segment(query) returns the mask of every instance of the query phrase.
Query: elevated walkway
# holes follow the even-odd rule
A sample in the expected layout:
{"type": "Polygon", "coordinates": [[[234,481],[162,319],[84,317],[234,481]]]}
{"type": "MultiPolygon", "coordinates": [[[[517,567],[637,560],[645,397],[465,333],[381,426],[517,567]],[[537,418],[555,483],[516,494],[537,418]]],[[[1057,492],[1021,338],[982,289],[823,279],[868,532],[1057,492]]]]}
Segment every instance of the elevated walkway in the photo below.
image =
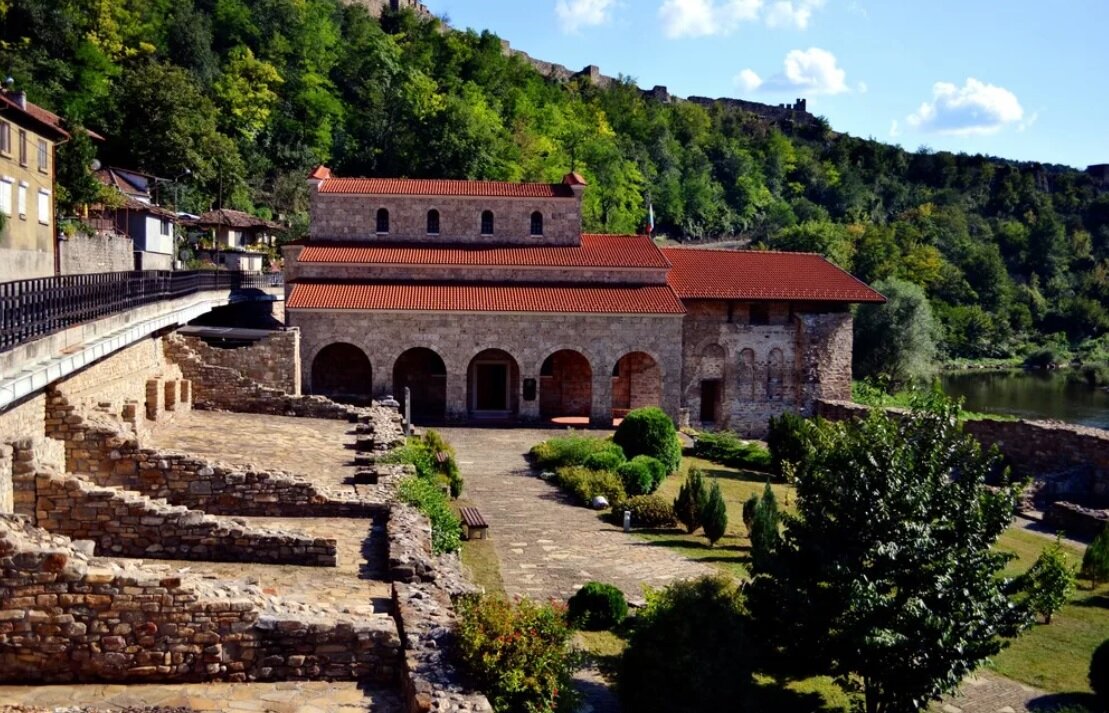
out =
{"type": "Polygon", "coordinates": [[[147,271],[69,276],[0,283],[0,411],[53,382],[157,332],[177,328],[218,307],[240,302],[269,302],[285,300],[281,275],[246,275],[224,272],[167,272],[147,271]]]}

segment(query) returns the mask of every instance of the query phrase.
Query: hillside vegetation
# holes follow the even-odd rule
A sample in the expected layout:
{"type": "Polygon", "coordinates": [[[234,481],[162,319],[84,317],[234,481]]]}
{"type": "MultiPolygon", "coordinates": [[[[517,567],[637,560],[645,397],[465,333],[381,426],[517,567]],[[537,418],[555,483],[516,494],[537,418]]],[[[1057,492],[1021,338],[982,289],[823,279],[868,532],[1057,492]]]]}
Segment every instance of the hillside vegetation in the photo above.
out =
{"type": "MultiPolygon", "coordinates": [[[[590,181],[583,212],[587,231],[633,232],[641,229],[648,195],[655,208],[658,232],[677,240],[737,239],[772,248],[819,251],[866,281],[901,278],[923,286],[939,322],[943,357],[1007,357],[1050,342],[1064,348],[1107,333],[1109,319],[1109,195],[1074,169],[891,146],[832,133],[824,120],[802,126],[775,124],[735,110],[645,100],[629,80],[603,91],[586,83],[552,84],[521,60],[504,56],[496,35],[448,31],[404,13],[377,19],[338,0],[8,0],[0,3],[3,26],[0,59],[31,99],[109,137],[98,150],[102,161],[171,178],[192,171],[178,186],[182,208],[197,211],[218,204],[286,218],[301,232],[306,224],[306,172],[322,162],[339,174],[553,181],[573,166],[590,181]]],[[[62,210],[88,199],[90,188],[81,175],[92,149],[81,139],[63,147],[62,210]]],[[[1108,346],[1087,341],[1088,354],[1108,346]]]]}

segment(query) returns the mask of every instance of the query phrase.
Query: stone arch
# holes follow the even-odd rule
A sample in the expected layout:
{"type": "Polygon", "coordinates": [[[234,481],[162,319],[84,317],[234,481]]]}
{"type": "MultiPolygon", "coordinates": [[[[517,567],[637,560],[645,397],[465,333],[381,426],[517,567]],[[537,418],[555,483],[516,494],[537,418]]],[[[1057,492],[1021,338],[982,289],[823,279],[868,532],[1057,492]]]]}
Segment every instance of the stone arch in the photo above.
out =
{"type": "Polygon", "coordinates": [[[519,394],[520,372],[519,365],[514,357],[504,350],[493,348],[480,351],[470,360],[467,370],[467,407],[470,414],[476,417],[511,417],[519,414],[519,394]]]}
{"type": "Polygon", "coordinates": [[[781,348],[774,348],[769,352],[767,364],[767,399],[771,401],[781,401],[785,399],[786,373],[784,356],[781,348]]]}
{"type": "Polygon", "coordinates": [[[393,388],[397,399],[404,405],[404,388],[409,388],[411,396],[411,416],[414,423],[436,423],[446,420],[447,378],[447,370],[445,362],[437,352],[427,347],[412,347],[403,352],[396,360],[393,367],[393,388]]]}
{"type": "Polygon", "coordinates": [[[726,381],[725,377],[726,369],[726,352],[723,346],[716,343],[709,343],[702,348],[699,357],[699,379],[697,385],[699,389],[699,418],[702,423],[720,424],[723,420],[723,407],[726,397],[726,381]]]}
{"type": "Polygon", "coordinates": [[[645,406],[662,406],[662,370],[657,359],[647,352],[634,351],[626,354],[616,361],[612,373],[612,410],[614,419],[623,417],[628,411],[645,406]]]}
{"type": "Polygon", "coordinates": [[[750,402],[755,401],[755,377],[756,373],[755,360],[755,354],[752,349],[747,348],[740,351],[738,362],[738,399],[750,402]]]}
{"type": "Polygon", "coordinates": [[[579,351],[571,349],[560,349],[547,356],[540,367],[539,386],[539,406],[540,416],[547,419],[561,417],[590,417],[592,402],[592,367],[588,357],[579,351]]]}
{"type": "Polygon", "coordinates": [[[335,342],[325,346],[316,353],[312,361],[311,372],[311,393],[326,396],[336,400],[360,403],[369,401],[372,393],[372,368],[370,360],[363,350],[352,344],[341,342],[335,342]]]}

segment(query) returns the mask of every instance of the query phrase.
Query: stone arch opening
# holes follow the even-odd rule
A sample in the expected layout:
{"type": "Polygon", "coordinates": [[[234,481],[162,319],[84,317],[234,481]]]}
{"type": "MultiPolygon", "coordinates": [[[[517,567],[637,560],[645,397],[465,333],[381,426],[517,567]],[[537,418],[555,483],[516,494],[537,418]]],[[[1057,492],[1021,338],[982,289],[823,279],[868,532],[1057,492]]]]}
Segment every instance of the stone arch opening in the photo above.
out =
{"type": "Polygon", "coordinates": [[[782,401],[785,397],[785,369],[784,356],[782,350],[778,348],[773,348],[768,356],[767,369],[767,399],[771,401],[782,401]]]}
{"type": "Polygon", "coordinates": [[[404,407],[405,387],[409,389],[411,400],[411,416],[414,423],[438,423],[446,420],[446,393],[447,370],[444,362],[438,353],[431,349],[423,347],[416,347],[407,350],[398,357],[393,368],[393,382],[394,396],[404,407]]]}
{"type": "Polygon", "coordinates": [[[739,398],[748,402],[753,402],[755,399],[755,355],[752,349],[747,348],[741,351],[739,357],[738,381],[739,391],[739,398]]]}
{"type": "Polygon", "coordinates": [[[575,350],[563,349],[553,353],[545,359],[540,369],[539,408],[541,417],[547,419],[588,419],[591,413],[592,399],[592,368],[587,357],[575,350]]]}
{"type": "Polygon", "coordinates": [[[709,344],[702,349],[700,356],[700,420],[703,424],[707,423],[716,424],[722,423],[723,415],[726,352],[720,344],[709,344]]]}
{"type": "Polygon", "coordinates": [[[620,358],[614,367],[612,381],[612,414],[614,419],[621,419],[631,410],[647,406],[660,406],[662,401],[662,381],[661,368],[652,356],[644,352],[631,352],[620,358]]]}
{"type": "Polygon", "coordinates": [[[477,418],[485,417],[498,418],[513,417],[519,413],[519,388],[520,372],[516,360],[508,353],[499,349],[488,349],[479,353],[471,360],[467,372],[467,402],[470,415],[477,418]]]}
{"type": "Polygon", "coordinates": [[[372,368],[368,357],[360,348],[352,344],[339,342],[331,344],[321,349],[313,359],[311,373],[311,393],[326,396],[338,401],[354,403],[365,403],[370,400],[372,393],[372,368]]]}

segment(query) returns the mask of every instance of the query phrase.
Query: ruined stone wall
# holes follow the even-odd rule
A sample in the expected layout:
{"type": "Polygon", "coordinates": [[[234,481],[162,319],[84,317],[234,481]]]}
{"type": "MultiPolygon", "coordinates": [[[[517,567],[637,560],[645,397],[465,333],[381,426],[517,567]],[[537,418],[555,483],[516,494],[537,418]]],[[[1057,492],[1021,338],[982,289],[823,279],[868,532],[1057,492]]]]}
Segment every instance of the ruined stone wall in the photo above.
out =
{"type": "Polygon", "coordinates": [[[851,316],[847,313],[828,313],[792,312],[788,303],[768,304],[766,324],[751,324],[750,304],[719,301],[687,301],[683,335],[683,406],[691,425],[701,425],[702,387],[705,380],[717,380],[722,390],[718,427],[724,427],[749,436],[765,436],[769,419],[786,411],[813,414],[815,400],[825,394],[850,395],[851,339],[851,316]]]}
{"type": "Polygon", "coordinates": [[[135,270],[134,243],[128,236],[111,232],[98,232],[92,235],[78,234],[58,241],[61,275],[89,274],[130,271],[135,270]]]}
{"type": "Polygon", "coordinates": [[[283,331],[273,331],[267,336],[247,346],[228,348],[210,345],[201,338],[195,336],[177,335],[205,364],[232,369],[263,386],[282,391],[290,395],[301,394],[299,354],[299,330],[291,329],[283,331]]]}
{"type": "Polygon", "coordinates": [[[384,616],[360,620],[323,621],[315,610],[289,608],[243,583],[214,584],[159,568],[97,564],[64,537],[52,536],[17,519],[0,516],[0,680],[25,684],[100,680],[119,682],[284,680],[313,679],[346,680],[368,678],[383,683],[394,683],[401,667],[400,644],[394,621],[384,616]]]}
{"type": "Polygon", "coordinates": [[[334,539],[316,538],[289,532],[257,528],[225,518],[218,518],[200,511],[158,502],[134,492],[101,487],[74,475],[60,475],[47,468],[35,475],[36,491],[36,525],[54,534],[96,542],[96,552],[106,556],[211,561],[254,562],[308,566],[336,566],[337,546],[334,539]]]}
{"type": "Polygon", "coordinates": [[[13,450],[10,445],[0,444],[0,514],[14,514],[13,462],[13,450]]]}
{"type": "Polygon", "coordinates": [[[310,235],[314,239],[377,242],[398,241],[437,244],[446,243],[552,245],[578,245],[581,234],[580,199],[571,198],[418,197],[329,194],[312,191],[310,235]],[[530,235],[530,217],[535,210],[544,214],[544,236],[535,238],[530,235]],[[494,235],[481,235],[481,213],[486,210],[494,211],[494,235]],[[376,233],[376,214],[382,208],[389,210],[389,234],[376,233]],[[440,215],[440,234],[427,234],[427,213],[434,208],[440,215]]]}
{"type": "Polygon", "coordinates": [[[1080,537],[1092,540],[1109,527],[1109,509],[1101,509],[1087,508],[1074,503],[1059,501],[1050,504],[1044,513],[1043,524],[1051,528],[1055,531],[1062,531],[1073,537],[1080,537]]]}
{"type": "Polygon", "coordinates": [[[405,350],[421,346],[435,351],[445,362],[447,418],[457,420],[466,419],[469,409],[468,371],[472,359],[485,349],[501,349],[513,357],[520,372],[513,398],[520,404],[519,418],[526,421],[539,419],[540,396],[531,401],[523,400],[523,380],[534,379],[540,385],[540,369],[547,356],[564,348],[580,352],[590,363],[592,375],[591,417],[598,425],[610,424],[613,404],[613,369],[619,359],[630,352],[646,352],[658,363],[662,381],[660,406],[676,419],[678,414],[681,371],[682,315],[608,315],[398,312],[356,312],[289,310],[289,322],[301,329],[303,383],[310,392],[313,361],[322,348],[338,341],[359,347],[368,357],[372,366],[373,395],[378,398],[393,393],[393,368],[405,350]]]}

